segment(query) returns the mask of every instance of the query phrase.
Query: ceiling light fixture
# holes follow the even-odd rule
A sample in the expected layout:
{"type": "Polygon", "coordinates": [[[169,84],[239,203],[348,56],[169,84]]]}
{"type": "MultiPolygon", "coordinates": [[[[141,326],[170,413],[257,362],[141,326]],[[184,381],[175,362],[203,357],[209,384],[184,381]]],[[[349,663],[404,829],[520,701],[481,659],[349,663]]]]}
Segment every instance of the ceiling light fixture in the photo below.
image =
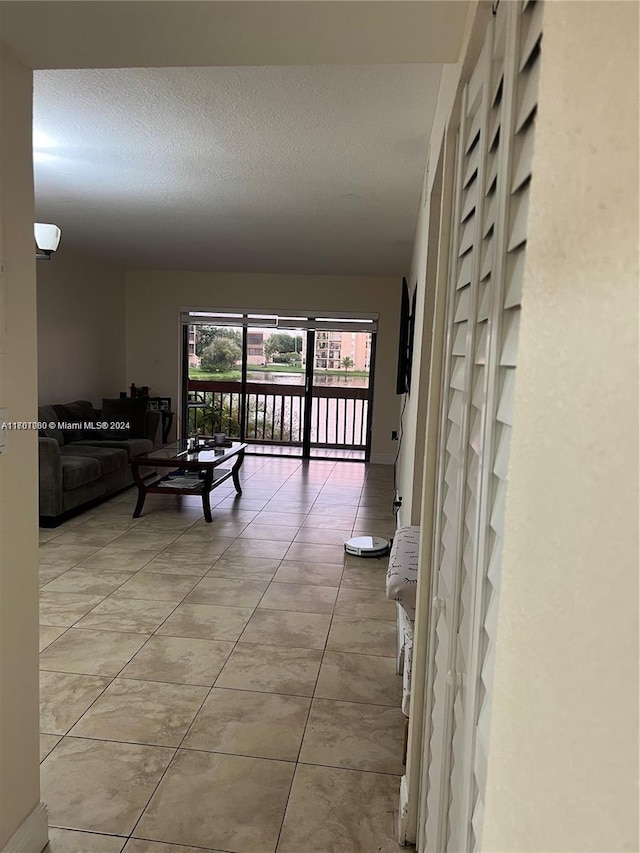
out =
{"type": "Polygon", "coordinates": [[[45,260],[49,260],[51,256],[58,248],[61,236],[61,232],[60,228],[53,224],[34,223],[34,234],[36,246],[36,259],[45,260]]]}

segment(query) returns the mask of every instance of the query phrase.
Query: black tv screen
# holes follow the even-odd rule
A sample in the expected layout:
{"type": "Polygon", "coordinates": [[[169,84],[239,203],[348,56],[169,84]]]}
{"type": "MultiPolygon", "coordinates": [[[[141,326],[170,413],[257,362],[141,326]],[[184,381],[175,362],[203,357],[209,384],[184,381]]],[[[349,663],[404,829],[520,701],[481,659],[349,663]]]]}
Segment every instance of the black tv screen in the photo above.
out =
{"type": "Polygon", "coordinates": [[[396,392],[400,395],[408,393],[410,385],[412,336],[410,302],[409,290],[407,280],[403,277],[402,282],[399,335],[396,392]]]}

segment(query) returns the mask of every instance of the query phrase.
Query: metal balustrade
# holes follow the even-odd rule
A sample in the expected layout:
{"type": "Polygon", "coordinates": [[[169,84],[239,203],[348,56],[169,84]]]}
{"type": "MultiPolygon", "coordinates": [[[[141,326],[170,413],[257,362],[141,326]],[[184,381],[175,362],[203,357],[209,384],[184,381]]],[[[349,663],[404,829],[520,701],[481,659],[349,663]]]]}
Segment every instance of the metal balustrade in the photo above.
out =
{"type": "MultiPolygon", "coordinates": [[[[302,446],[304,424],[305,390],[302,386],[247,382],[246,386],[244,436],[241,436],[243,395],[240,383],[220,381],[190,379],[188,383],[187,424],[188,433],[196,430],[209,434],[220,432],[240,438],[249,443],[302,446]]],[[[356,450],[366,450],[368,419],[368,388],[321,386],[313,389],[311,415],[311,446],[318,448],[356,450]]]]}

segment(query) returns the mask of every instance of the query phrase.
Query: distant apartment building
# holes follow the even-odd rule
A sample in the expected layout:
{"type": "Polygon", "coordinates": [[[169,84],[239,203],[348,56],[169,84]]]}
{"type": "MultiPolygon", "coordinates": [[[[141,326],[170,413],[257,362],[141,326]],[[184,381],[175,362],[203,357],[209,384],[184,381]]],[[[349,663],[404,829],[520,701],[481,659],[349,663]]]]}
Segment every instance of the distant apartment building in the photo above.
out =
{"type": "Polygon", "coordinates": [[[266,360],[264,344],[269,334],[261,331],[247,331],[247,364],[252,365],[262,365],[266,364],[266,360]]]}
{"type": "Polygon", "coordinates": [[[361,332],[317,331],[315,342],[315,356],[314,365],[316,369],[338,370],[343,368],[342,361],[348,356],[353,363],[352,369],[362,371],[370,370],[371,352],[371,334],[361,332]]]}
{"type": "Polygon", "coordinates": [[[348,353],[354,362],[354,369],[359,370],[369,371],[371,360],[371,344],[372,336],[368,333],[357,332],[353,333],[344,333],[344,337],[350,339],[350,352],[348,353]]]}
{"type": "Polygon", "coordinates": [[[342,333],[330,331],[316,331],[315,348],[315,367],[319,369],[339,369],[340,365],[342,342],[342,333]]]}
{"type": "Polygon", "coordinates": [[[201,359],[196,353],[196,326],[190,326],[188,330],[188,366],[196,368],[200,367],[201,359]]]}

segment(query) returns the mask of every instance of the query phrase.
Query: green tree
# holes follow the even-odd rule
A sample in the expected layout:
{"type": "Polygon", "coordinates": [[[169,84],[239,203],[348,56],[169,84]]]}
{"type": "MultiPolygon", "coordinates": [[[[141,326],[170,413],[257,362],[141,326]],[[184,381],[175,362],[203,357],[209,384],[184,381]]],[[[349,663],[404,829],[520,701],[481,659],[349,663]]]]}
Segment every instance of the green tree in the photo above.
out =
{"type": "Polygon", "coordinates": [[[242,350],[240,345],[234,340],[230,338],[216,336],[209,345],[203,352],[201,358],[201,367],[207,371],[216,372],[221,372],[229,370],[235,366],[237,361],[242,358],[242,350]]]}
{"type": "Polygon", "coordinates": [[[291,351],[291,352],[273,354],[273,362],[277,364],[285,364],[293,366],[300,366],[301,362],[301,357],[299,353],[291,351]]]}
{"type": "Polygon", "coordinates": [[[264,347],[266,358],[272,358],[276,354],[280,354],[292,352],[300,352],[302,347],[302,340],[301,336],[295,336],[284,333],[273,333],[265,342],[264,347]]]}
{"type": "Polygon", "coordinates": [[[345,356],[340,362],[341,366],[345,369],[345,382],[346,380],[347,371],[354,366],[354,361],[349,356],[345,356]]]}
{"type": "Polygon", "coordinates": [[[242,336],[240,331],[231,327],[203,325],[199,325],[195,327],[196,333],[195,349],[196,355],[202,357],[206,349],[211,345],[213,341],[222,338],[229,339],[237,343],[241,348],[242,342],[242,336]]]}

